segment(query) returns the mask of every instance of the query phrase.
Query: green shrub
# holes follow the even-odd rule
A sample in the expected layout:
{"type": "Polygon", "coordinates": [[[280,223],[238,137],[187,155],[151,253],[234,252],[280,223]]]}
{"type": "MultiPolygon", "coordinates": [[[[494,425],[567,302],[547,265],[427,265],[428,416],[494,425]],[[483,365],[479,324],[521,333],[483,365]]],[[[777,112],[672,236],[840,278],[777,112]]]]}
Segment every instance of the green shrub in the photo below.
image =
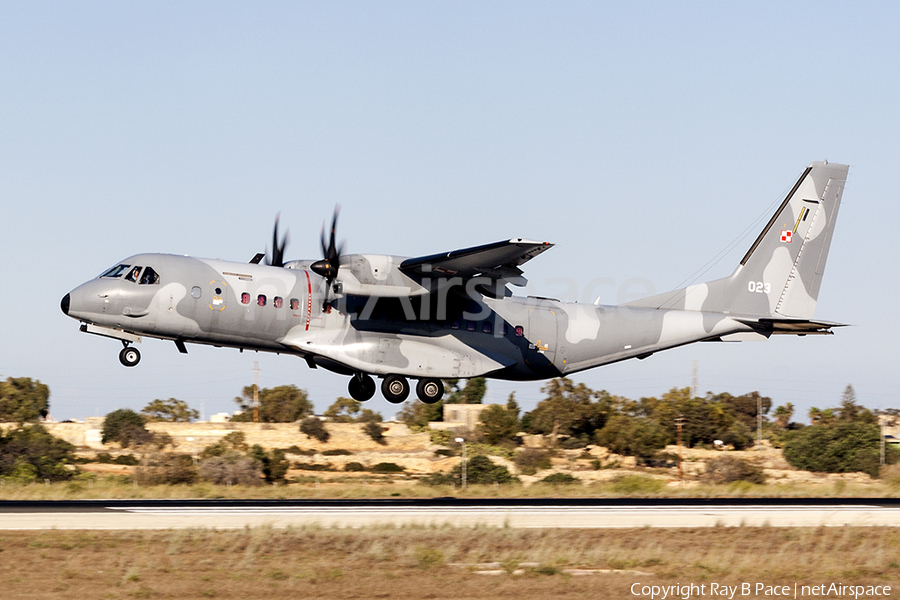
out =
{"type": "Polygon", "coordinates": [[[365,466],[358,462],[348,462],[344,467],[344,471],[351,472],[359,472],[366,471],[365,466]]]}
{"type": "Polygon", "coordinates": [[[121,455],[116,457],[113,461],[116,464],[130,466],[134,466],[140,464],[140,461],[132,454],[125,455],[121,455]]]}
{"type": "Polygon", "coordinates": [[[538,470],[549,469],[552,465],[550,458],[550,452],[544,450],[532,448],[527,448],[516,453],[513,461],[523,474],[530,475],[534,475],[538,470]]]}
{"type": "Polygon", "coordinates": [[[66,468],[66,464],[72,464],[74,460],[74,446],[63,440],[50,435],[41,424],[28,424],[4,431],[0,429],[0,478],[9,478],[19,481],[28,482],[38,480],[47,480],[56,481],[70,479],[76,472],[66,468]]]}
{"type": "MultiPolygon", "coordinates": [[[[487,456],[478,455],[465,462],[467,469],[466,474],[467,484],[497,484],[520,483],[519,479],[511,474],[505,466],[494,464],[487,456]]],[[[428,485],[460,485],[462,480],[462,462],[447,473],[434,473],[421,479],[421,483],[428,485]]]]}
{"type": "Polygon", "coordinates": [[[101,443],[105,444],[117,441],[122,447],[137,446],[150,443],[154,435],[145,428],[146,418],[131,409],[118,409],[106,415],[102,429],[101,443]]]}
{"type": "Polygon", "coordinates": [[[243,453],[249,449],[246,443],[246,434],[241,431],[233,431],[224,436],[216,443],[208,446],[201,452],[200,457],[204,459],[218,456],[222,456],[228,453],[235,452],[243,453]]]}
{"type": "Polygon", "coordinates": [[[322,451],[322,455],[327,456],[353,455],[353,452],[345,449],[330,449],[322,451]]]}
{"type": "Polygon", "coordinates": [[[266,482],[271,484],[276,483],[284,483],[286,474],[290,467],[290,463],[286,460],[284,449],[273,449],[268,453],[259,445],[254,445],[250,450],[248,455],[256,460],[261,466],[264,476],[266,482]]]}
{"type": "Polygon", "coordinates": [[[634,456],[644,461],[648,460],[659,450],[665,447],[668,437],[666,430],[656,421],[648,418],[640,418],[621,415],[615,415],[609,419],[605,426],[595,434],[596,443],[605,447],[613,453],[628,456],[634,456]]]}
{"type": "Polygon", "coordinates": [[[762,469],[738,457],[725,455],[711,460],[707,465],[707,469],[704,479],[712,484],[724,484],[742,481],[754,484],[764,484],[766,479],[762,469]]]}
{"type": "Polygon", "coordinates": [[[257,486],[263,484],[263,473],[257,460],[235,450],[231,450],[221,455],[213,456],[202,461],[199,467],[199,475],[205,481],[220,485],[240,485],[257,486]]]}
{"type": "Polygon", "coordinates": [[[330,435],[322,421],[315,417],[306,417],[301,423],[299,428],[302,433],[323,443],[327,443],[330,435]]]}
{"type": "Polygon", "coordinates": [[[374,473],[395,473],[404,472],[405,468],[401,466],[394,463],[388,462],[382,462],[374,465],[370,470],[374,473]]]}
{"type": "Polygon", "coordinates": [[[298,462],[293,464],[293,468],[298,470],[313,471],[330,471],[334,470],[332,466],[328,464],[314,463],[302,463],[298,462]]]}
{"type": "Polygon", "coordinates": [[[158,453],[147,458],[135,469],[134,481],[141,485],[161,485],[192,484],[196,482],[199,476],[191,455],[185,454],[170,454],[158,453]]]}
{"type": "Polygon", "coordinates": [[[363,424],[362,431],[378,444],[385,445],[387,442],[383,434],[386,428],[382,427],[377,421],[368,421],[363,424]]]}
{"type": "MultiPolygon", "coordinates": [[[[840,422],[832,425],[814,425],[791,432],[786,436],[784,447],[784,457],[794,467],[808,471],[837,473],[850,472],[864,472],[874,477],[878,476],[880,465],[880,430],[877,424],[857,422],[840,422]]],[[[886,463],[891,464],[897,462],[900,457],[900,451],[889,446],[886,450],[886,463]]]]}
{"type": "Polygon", "coordinates": [[[549,475],[540,480],[541,482],[555,485],[562,484],[562,485],[577,484],[582,482],[577,478],[568,473],[557,472],[549,475]]]}
{"type": "Polygon", "coordinates": [[[286,449],[286,453],[289,454],[305,456],[311,456],[319,453],[315,450],[311,449],[306,450],[302,449],[295,445],[293,445],[286,449]]]}

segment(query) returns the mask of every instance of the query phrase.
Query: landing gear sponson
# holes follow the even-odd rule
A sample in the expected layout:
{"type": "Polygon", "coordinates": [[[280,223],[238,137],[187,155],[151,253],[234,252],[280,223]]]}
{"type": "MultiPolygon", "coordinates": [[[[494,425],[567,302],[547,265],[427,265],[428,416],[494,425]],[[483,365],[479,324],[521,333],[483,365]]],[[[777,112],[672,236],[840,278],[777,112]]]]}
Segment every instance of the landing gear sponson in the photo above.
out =
{"type": "MultiPolygon", "coordinates": [[[[410,391],[410,384],[406,377],[399,375],[388,375],[383,379],[381,389],[384,397],[389,403],[400,404],[408,398],[410,391]]],[[[353,399],[363,402],[372,398],[376,389],[376,385],[372,377],[364,373],[358,373],[351,378],[348,387],[348,392],[353,399]]],[[[442,380],[433,378],[424,378],[419,380],[416,389],[417,396],[423,403],[432,404],[437,402],[443,397],[444,389],[442,380]]]]}

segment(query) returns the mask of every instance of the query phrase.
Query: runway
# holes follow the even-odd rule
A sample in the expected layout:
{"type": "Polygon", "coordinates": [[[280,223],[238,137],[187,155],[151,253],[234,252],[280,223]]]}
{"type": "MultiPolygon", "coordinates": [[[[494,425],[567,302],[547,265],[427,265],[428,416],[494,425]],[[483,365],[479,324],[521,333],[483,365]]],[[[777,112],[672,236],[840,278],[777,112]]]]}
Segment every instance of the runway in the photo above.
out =
{"type": "Polygon", "coordinates": [[[373,526],[424,526],[546,528],[733,527],[746,526],[797,527],[839,526],[900,526],[900,502],[894,499],[836,500],[809,499],[786,501],[782,499],[685,499],[621,500],[575,499],[461,500],[450,497],[426,500],[324,501],[285,500],[281,501],[223,500],[112,500],[41,502],[0,501],[0,530],[82,529],[91,530],[170,529],[196,528],[231,529],[268,526],[278,528],[311,526],[355,528],[373,526]]]}

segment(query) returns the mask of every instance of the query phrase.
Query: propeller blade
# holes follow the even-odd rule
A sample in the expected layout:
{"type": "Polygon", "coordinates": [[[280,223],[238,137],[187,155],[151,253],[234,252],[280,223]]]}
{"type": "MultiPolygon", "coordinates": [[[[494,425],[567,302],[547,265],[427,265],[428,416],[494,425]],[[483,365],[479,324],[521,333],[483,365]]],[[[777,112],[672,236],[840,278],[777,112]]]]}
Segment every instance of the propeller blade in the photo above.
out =
{"type": "Polygon", "coordinates": [[[325,225],[323,225],[320,235],[320,241],[323,258],[310,265],[311,270],[323,277],[329,285],[337,276],[340,265],[340,257],[343,251],[344,244],[337,245],[336,240],[336,232],[337,222],[340,210],[340,205],[336,205],[333,213],[330,234],[326,241],[325,225]]]}
{"type": "Polygon", "coordinates": [[[273,266],[282,267],[284,263],[284,254],[289,238],[289,232],[286,232],[279,243],[278,226],[280,216],[280,212],[276,216],[273,230],[272,253],[271,258],[267,257],[266,264],[273,266]]]}

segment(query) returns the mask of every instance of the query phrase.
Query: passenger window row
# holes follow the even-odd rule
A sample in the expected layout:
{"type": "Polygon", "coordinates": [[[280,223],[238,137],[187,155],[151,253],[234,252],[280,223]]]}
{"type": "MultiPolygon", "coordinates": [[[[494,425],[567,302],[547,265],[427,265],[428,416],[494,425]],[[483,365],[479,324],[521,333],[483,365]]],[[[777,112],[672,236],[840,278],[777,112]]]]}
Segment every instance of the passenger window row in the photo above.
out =
{"type": "MultiPolygon", "coordinates": [[[[256,301],[257,306],[266,306],[268,301],[266,294],[258,294],[256,301]]],[[[283,298],[279,296],[274,296],[272,303],[275,308],[282,308],[284,304],[283,298]]],[[[243,292],[241,295],[241,303],[245,305],[249,305],[251,301],[251,295],[247,292],[243,292]]],[[[299,299],[291,297],[289,305],[291,310],[299,310],[299,299]]]]}

